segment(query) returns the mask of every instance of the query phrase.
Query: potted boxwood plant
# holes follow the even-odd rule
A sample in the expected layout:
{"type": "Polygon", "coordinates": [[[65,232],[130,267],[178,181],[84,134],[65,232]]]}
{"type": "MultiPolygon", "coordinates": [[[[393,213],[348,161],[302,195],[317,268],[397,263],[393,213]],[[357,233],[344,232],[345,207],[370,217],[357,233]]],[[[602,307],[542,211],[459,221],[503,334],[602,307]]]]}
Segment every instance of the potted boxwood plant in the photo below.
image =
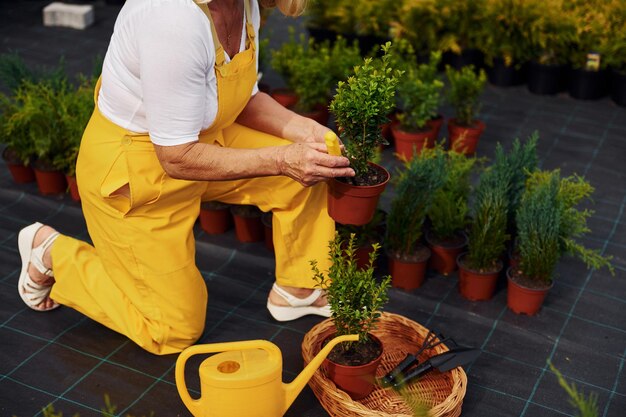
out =
{"type": "Polygon", "coordinates": [[[339,128],[341,138],[345,146],[346,154],[356,174],[353,178],[332,179],[329,183],[328,212],[335,221],[342,224],[364,225],[371,220],[376,208],[380,194],[382,193],[390,177],[389,172],[379,165],[370,162],[379,146],[384,143],[380,126],[387,121],[387,117],[394,105],[394,98],[399,72],[391,68],[390,63],[391,56],[390,52],[391,42],[382,46],[383,56],[379,58],[366,58],[361,66],[355,67],[354,74],[345,82],[340,82],[330,107],[339,128]]]}
{"type": "Polygon", "coordinates": [[[530,59],[528,81],[528,88],[531,93],[543,95],[553,95],[565,90],[567,86],[567,77],[570,47],[574,43],[576,36],[576,24],[572,14],[564,12],[563,0],[548,0],[544,1],[536,0],[533,6],[538,15],[535,23],[529,27],[530,59]]]}
{"type": "Polygon", "coordinates": [[[415,63],[415,55],[407,42],[407,57],[412,61],[407,65],[402,65],[403,74],[398,83],[396,92],[399,111],[396,116],[398,122],[391,125],[397,156],[401,159],[408,160],[421,152],[422,148],[432,148],[436,142],[437,126],[431,121],[437,117],[441,101],[441,92],[444,84],[435,76],[439,56],[438,52],[433,54],[429,63],[417,65],[415,63]]]}
{"type": "Polygon", "coordinates": [[[261,217],[263,213],[257,206],[251,205],[231,205],[230,210],[234,221],[236,237],[241,242],[246,243],[263,241],[265,237],[265,232],[261,217]]]}
{"type": "Polygon", "coordinates": [[[282,78],[287,86],[271,90],[271,96],[278,102],[286,107],[290,107],[296,104],[298,100],[294,87],[295,87],[292,81],[293,77],[293,62],[299,61],[305,55],[305,42],[303,34],[296,40],[294,27],[289,27],[289,39],[281,45],[278,49],[274,49],[270,51],[270,65],[282,78]]]}
{"type": "MultiPolygon", "coordinates": [[[[447,154],[446,162],[444,166],[444,176],[442,186],[434,191],[433,201],[427,213],[431,225],[425,237],[431,251],[430,266],[440,274],[447,275],[456,269],[456,258],[463,250],[468,241],[465,232],[468,220],[468,200],[471,189],[470,176],[475,165],[476,158],[466,156],[451,149],[447,154]]],[[[430,157],[438,152],[437,148],[433,151],[429,150],[424,152],[425,157],[430,157]]]]}
{"type": "Polygon", "coordinates": [[[506,248],[505,244],[509,237],[507,233],[507,219],[509,179],[496,170],[488,169],[482,173],[479,184],[476,190],[471,223],[468,233],[468,251],[460,255],[457,259],[457,264],[459,268],[459,291],[463,297],[473,301],[489,300],[494,293],[498,277],[503,268],[502,256],[506,248]]]}
{"type": "Polygon", "coordinates": [[[205,201],[207,202],[202,202],[199,217],[201,227],[206,233],[211,235],[222,234],[226,232],[231,227],[232,219],[230,211],[231,205],[229,204],[217,201],[205,201]]]}
{"type": "Polygon", "coordinates": [[[581,210],[576,206],[582,201],[589,198],[593,191],[593,187],[581,177],[575,176],[561,178],[559,170],[550,172],[537,171],[530,176],[516,216],[518,239],[517,245],[520,257],[519,265],[514,268],[510,267],[507,271],[508,280],[507,305],[514,313],[533,315],[539,311],[548,292],[553,284],[555,267],[563,254],[569,254],[582,260],[588,268],[600,268],[606,266],[612,274],[614,270],[609,257],[602,256],[599,251],[586,248],[576,240],[589,231],[586,220],[594,213],[590,210],[581,210]]]}
{"type": "Polygon", "coordinates": [[[374,275],[374,264],[380,245],[374,244],[367,268],[358,268],[355,257],[355,235],[351,235],[347,243],[336,232],[334,240],[329,243],[329,256],[332,263],[326,274],[318,269],[316,260],[310,261],[317,285],[326,290],[329,304],[332,312],[331,319],[334,325],[335,333],[329,336],[328,340],[332,337],[351,334],[359,334],[358,342],[345,342],[336,346],[325,361],[323,367],[328,376],[341,389],[345,391],[355,400],[366,397],[375,387],[376,370],[382,358],[383,346],[379,339],[369,333],[375,328],[382,309],[388,299],[387,293],[391,277],[385,276],[379,282],[374,275]]]}
{"type": "Polygon", "coordinates": [[[449,143],[449,148],[468,155],[474,154],[480,137],[485,128],[485,124],[476,118],[481,106],[480,97],[485,85],[486,77],[484,70],[480,70],[478,74],[475,73],[472,66],[464,67],[457,71],[448,66],[446,69],[446,73],[449,83],[446,93],[447,101],[454,109],[456,116],[448,121],[449,143]]]}
{"type": "Polygon", "coordinates": [[[409,290],[420,287],[424,279],[427,262],[431,254],[430,250],[422,240],[423,228],[427,213],[430,209],[433,203],[435,193],[443,184],[446,171],[446,155],[439,147],[430,157],[419,156],[407,161],[398,178],[394,197],[391,204],[391,209],[388,217],[385,244],[393,286],[409,290]]]}

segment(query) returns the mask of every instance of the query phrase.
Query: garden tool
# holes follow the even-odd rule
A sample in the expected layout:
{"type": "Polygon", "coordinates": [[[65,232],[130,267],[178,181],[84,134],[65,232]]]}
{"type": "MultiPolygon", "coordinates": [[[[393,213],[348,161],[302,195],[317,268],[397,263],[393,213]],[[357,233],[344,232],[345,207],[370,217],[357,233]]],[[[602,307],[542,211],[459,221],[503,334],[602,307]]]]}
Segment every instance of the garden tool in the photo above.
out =
{"type": "Polygon", "coordinates": [[[390,386],[394,384],[394,381],[408,369],[413,366],[418,364],[418,358],[421,353],[426,350],[431,349],[443,343],[450,341],[456,346],[456,342],[449,338],[444,337],[440,332],[429,331],[420,348],[415,354],[407,354],[406,356],[395,368],[382,378],[381,383],[385,386],[390,386]]]}
{"type": "Polygon", "coordinates": [[[399,388],[409,383],[435,368],[440,372],[446,372],[460,366],[466,365],[474,361],[480,354],[482,350],[468,347],[458,347],[434,356],[407,372],[403,373],[395,378],[392,384],[394,388],[399,388]]]}
{"type": "Polygon", "coordinates": [[[259,340],[198,345],[187,348],[179,356],[176,363],[175,377],[179,395],[194,417],[279,417],[283,415],[333,348],[338,343],[358,340],[358,335],[347,335],[334,338],[317,354],[297,377],[289,384],[282,383],[282,356],[278,347],[269,341],[259,340]],[[199,367],[201,395],[197,400],[190,397],[186,384],[184,371],[186,361],[195,354],[219,353],[204,360],[199,367]]]}

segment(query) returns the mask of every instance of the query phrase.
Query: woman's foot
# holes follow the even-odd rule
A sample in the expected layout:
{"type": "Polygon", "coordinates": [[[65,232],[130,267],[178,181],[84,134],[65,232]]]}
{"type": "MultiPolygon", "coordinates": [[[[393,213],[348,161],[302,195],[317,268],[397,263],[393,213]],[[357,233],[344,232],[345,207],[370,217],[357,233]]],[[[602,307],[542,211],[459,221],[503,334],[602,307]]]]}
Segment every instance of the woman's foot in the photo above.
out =
{"type": "Polygon", "coordinates": [[[296,319],[305,315],[319,315],[325,317],[330,317],[331,313],[330,308],[327,301],[325,292],[318,289],[313,289],[284,286],[280,286],[275,283],[272,288],[268,296],[267,307],[274,319],[278,321],[288,321],[296,319]]]}
{"type": "Polygon", "coordinates": [[[51,288],[55,281],[52,271],[52,261],[50,253],[52,245],[58,234],[52,227],[36,223],[23,229],[18,236],[18,243],[23,265],[18,286],[19,292],[26,304],[31,308],[38,311],[47,311],[59,306],[49,296],[51,288]]]}

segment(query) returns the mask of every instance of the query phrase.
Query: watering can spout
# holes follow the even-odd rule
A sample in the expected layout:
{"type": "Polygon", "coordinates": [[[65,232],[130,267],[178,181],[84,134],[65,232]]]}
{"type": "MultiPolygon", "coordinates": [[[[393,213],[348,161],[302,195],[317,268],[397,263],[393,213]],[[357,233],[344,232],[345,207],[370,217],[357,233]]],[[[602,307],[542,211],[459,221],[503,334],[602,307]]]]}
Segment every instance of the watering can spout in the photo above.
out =
{"type": "Polygon", "coordinates": [[[316,371],[321,365],[324,360],[336,345],[343,342],[356,341],[359,339],[359,335],[346,335],[342,336],[339,336],[329,341],[329,342],[311,361],[291,383],[287,384],[283,384],[285,403],[283,411],[284,413],[288,409],[316,371]]]}

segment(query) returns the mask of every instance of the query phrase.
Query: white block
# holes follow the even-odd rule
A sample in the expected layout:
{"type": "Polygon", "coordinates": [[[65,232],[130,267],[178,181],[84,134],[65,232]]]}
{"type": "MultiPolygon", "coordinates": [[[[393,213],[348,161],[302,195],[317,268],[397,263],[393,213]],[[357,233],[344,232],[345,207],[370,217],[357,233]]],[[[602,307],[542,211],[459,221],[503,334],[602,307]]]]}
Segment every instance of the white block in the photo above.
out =
{"type": "Polygon", "coordinates": [[[43,8],[43,20],[44,26],[58,26],[69,27],[77,29],[85,29],[94,23],[94,9],[93,5],[85,5],[69,4],[58,2],[54,2],[43,8]]]}

